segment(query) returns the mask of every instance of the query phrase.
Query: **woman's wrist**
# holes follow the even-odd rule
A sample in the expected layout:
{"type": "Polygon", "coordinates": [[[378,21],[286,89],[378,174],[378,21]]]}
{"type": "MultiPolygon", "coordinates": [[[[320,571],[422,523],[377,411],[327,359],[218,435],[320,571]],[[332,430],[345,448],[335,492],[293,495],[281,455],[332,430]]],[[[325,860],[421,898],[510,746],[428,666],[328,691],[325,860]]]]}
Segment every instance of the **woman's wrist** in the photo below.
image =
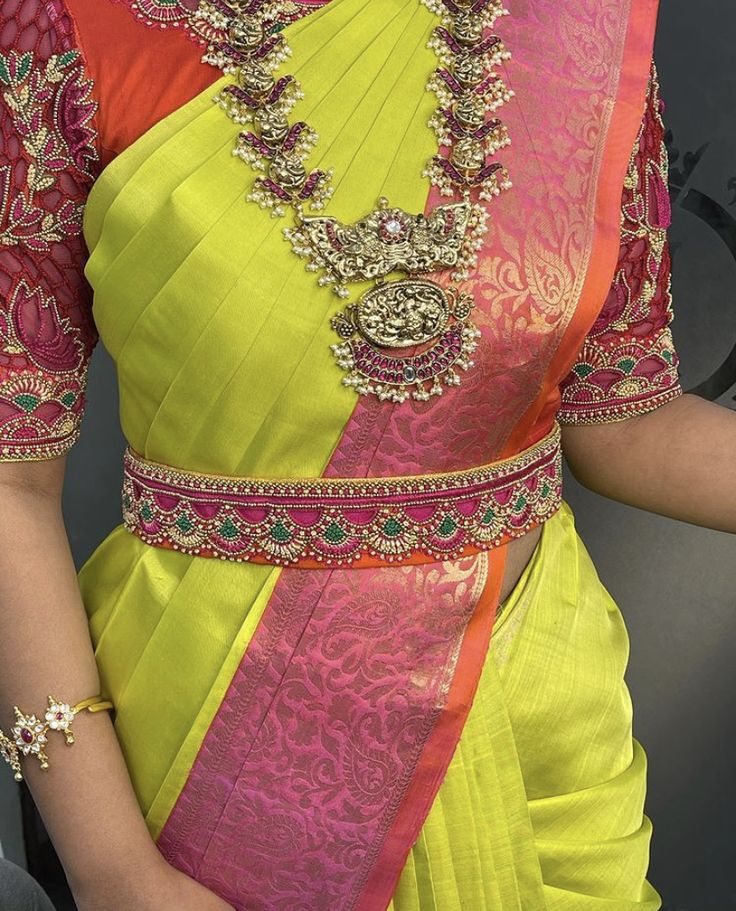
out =
{"type": "Polygon", "coordinates": [[[165,879],[171,869],[151,839],[147,844],[132,845],[125,842],[106,859],[76,859],[70,868],[65,868],[68,884],[79,907],[99,909],[114,907],[118,909],[133,906],[132,902],[134,897],[156,891],[158,883],[165,879]]]}

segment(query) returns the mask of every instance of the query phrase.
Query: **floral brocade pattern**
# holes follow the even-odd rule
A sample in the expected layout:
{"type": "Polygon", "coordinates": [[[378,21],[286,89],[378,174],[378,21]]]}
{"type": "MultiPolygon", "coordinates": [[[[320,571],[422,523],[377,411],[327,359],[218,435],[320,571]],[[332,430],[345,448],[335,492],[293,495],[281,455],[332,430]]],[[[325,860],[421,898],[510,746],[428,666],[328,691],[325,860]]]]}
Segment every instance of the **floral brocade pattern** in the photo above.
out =
{"type": "Polygon", "coordinates": [[[205,740],[188,783],[159,838],[159,848],[171,863],[203,882],[239,910],[267,908],[271,911],[354,911],[367,880],[428,739],[444,707],[469,621],[481,599],[489,574],[487,553],[459,561],[365,571],[333,570],[325,573],[295,570],[278,589],[248,649],[205,740]]]}
{"type": "Polygon", "coordinates": [[[3,6],[0,35],[14,36],[10,47],[0,44],[0,305],[0,459],[22,460],[54,457],[64,452],[76,440],[83,410],[87,362],[97,337],[91,318],[91,296],[81,271],[87,253],[81,236],[83,204],[97,165],[96,135],[92,123],[96,108],[79,51],[71,45],[71,29],[61,4],[41,4],[35,0],[16,0],[3,6]]]}
{"type": "Polygon", "coordinates": [[[671,287],[671,264],[667,235],[671,214],[668,190],[668,162],[658,82],[654,69],[651,75],[645,115],[631,159],[623,193],[621,223],[621,243],[616,276],[602,311],[589,333],[580,355],[571,372],[561,385],[563,403],[558,420],[567,424],[617,421],[653,410],[682,393],[678,372],[679,359],[674,346],[670,325],[673,318],[671,287]]]}
{"type": "Polygon", "coordinates": [[[126,454],[123,509],[125,526],[147,543],[192,554],[238,561],[254,561],[300,566],[305,560],[326,566],[350,566],[365,558],[383,565],[421,556],[431,560],[443,560],[492,547],[523,534],[550,517],[559,507],[563,490],[559,426],[534,446],[510,460],[456,474],[348,482],[321,479],[285,482],[221,478],[179,471],[143,460],[130,451],[126,454]]]}

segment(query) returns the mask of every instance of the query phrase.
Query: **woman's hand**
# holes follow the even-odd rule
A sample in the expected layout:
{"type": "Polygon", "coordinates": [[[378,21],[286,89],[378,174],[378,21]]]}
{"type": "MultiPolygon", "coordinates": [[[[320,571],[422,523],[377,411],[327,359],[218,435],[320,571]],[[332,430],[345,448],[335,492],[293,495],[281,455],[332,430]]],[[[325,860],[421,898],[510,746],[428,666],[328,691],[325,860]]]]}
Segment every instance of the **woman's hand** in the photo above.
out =
{"type": "Polygon", "coordinates": [[[116,877],[106,878],[103,871],[97,871],[97,875],[91,875],[88,881],[74,889],[74,897],[79,911],[169,911],[233,911],[232,907],[202,885],[168,864],[161,858],[123,878],[116,877]]]}

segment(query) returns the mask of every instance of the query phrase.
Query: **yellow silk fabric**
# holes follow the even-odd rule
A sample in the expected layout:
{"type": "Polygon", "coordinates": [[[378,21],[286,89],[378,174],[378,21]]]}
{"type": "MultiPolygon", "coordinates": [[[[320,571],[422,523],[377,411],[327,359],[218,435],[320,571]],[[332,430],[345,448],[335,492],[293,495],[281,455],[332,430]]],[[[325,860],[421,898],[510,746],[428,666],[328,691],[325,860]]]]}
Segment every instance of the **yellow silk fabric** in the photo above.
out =
{"type": "Polygon", "coordinates": [[[658,894],[645,880],[652,824],[643,813],[647,759],[639,743],[632,738],[630,697],[623,677],[630,647],[621,613],[600,580],[575,526],[570,506],[564,501],[561,510],[545,524],[535,554],[501,610],[477,694],[457,750],[422,832],[409,857],[390,911],[654,911],[662,906],[658,894]]]}
{"type": "MultiPolygon", "coordinates": [[[[84,233],[91,251],[86,271],[94,289],[94,315],[103,341],[116,363],[120,386],[122,427],[133,448],[155,461],[218,474],[272,477],[321,475],[356,403],[356,393],[346,387],[328,346],[339,341],[329,318],[343,306],[293,252],[281,232],[294,218],[275,219],[245,198],[255,179],[251,169],[231,153],[240,130],[212,100],[215,91],[233,80],[227,76],[157,125],[109,165],[94,186],[86,208],[84,233]]],[[[412,212],[424,211],[430,184],[421,174],[437,145],[428,123],[434,102],[424,85],[437,60],[425,44],[437,19],[416,0],[340,0],[289,29],[291,64],[306,94],[294,114],[317,129],[320,139],[309,165],[335,168],[335,194],[329,214],[354,221],[372,209],[382,194],[412,212]]]]}

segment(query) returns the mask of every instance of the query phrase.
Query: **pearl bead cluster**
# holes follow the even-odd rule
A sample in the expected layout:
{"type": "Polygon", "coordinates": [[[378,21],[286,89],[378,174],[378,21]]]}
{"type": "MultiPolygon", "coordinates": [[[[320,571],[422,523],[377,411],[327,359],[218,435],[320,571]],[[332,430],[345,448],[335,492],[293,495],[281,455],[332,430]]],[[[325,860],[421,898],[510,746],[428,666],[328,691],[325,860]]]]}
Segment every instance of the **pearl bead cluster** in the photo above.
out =
{"type": "Polygon", "coordinates": [[[427,88],[437,96],[439,107],[429,122],[446,154],[435,155],[428,163],[424,173],[444,196],[453,197],[458,194],[472,202],[473,209],[465,244],[452,275],[454,280],[466,280],[477,265],[478,255],[487,232],[488,213],[484,205],[512,186],[508,172],[501,164],[487,160],[511,143],[507,128],[499,120],[486,118],[513,97],[513,92],[493,69],[511,56],[499,36],[487,34],[500,18],[510,13],[499,0],[487,0],[481,5],[475,0],[421,0],[426,7],[442,18],[442,24],[435,29],[428,43],[439,59],[440,66],[428,81],[427,88]]]}
{"type": "Polygon", "coordinates": [[[195,14],[195,20],[226,36],[224,40],[211,43],[202,57],[203,61],[237,78],[239,84],[227,86],[214,97],[215,102],[239,125],[253,124],[254,130],[240,132],[234,154],[260,174],[247,198],[277,217],[284,216],[289,208],[301,209],[305,204],[314,210],[321,210],[332,195],[332,171],[307,171],[304,163],[320,137],[304,122],[290,124],[287,118],[294,105],[305,96],[297,81],[290,74],[277,79],[273,74],[292,55],[283,34],[273,34],[273,27],[289,9],[289,5],[275,0],[255,0],[231,5],[223,0],[204,0],[195,14]]]}

